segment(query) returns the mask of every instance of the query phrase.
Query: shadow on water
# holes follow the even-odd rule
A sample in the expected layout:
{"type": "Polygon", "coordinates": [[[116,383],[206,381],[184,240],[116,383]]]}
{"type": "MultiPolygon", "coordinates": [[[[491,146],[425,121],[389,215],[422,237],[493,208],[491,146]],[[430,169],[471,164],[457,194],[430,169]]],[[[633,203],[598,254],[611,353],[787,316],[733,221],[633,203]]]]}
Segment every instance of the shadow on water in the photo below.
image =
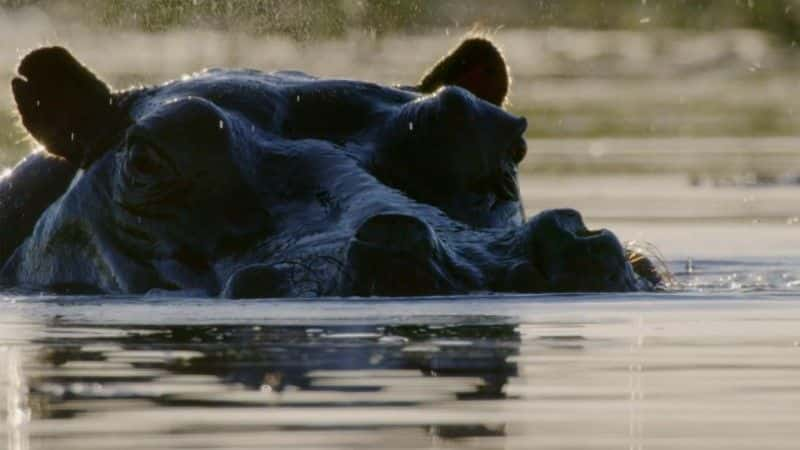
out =
{"type": "MultiPolygon", "coordinates": [[[[60,326],[49,328],[47,336],[32,343],[40,349],[30,382],[34,419],[72,419],[107,409],[101,403],[120,404],[147,402],[150,408],[200,408],[224,413],[224,408],[292,408],[297,409],[340,408],[343,416],[352,408],[417,408],[443,401],[462,402],[504,400],[508,378],[518,376],[516,363],[510,361],[519,354],[520,335],[516,324],[482,324],[431,325],[427,324],[288,326],[275,325],[219,326],[98,327],[60,326]]],[[[447,438],[504,436],[505,423],[450,423],[446,421],[422,426],[425,435],[447,438]]],[[[335,424],[305,427],[292,424],[273,428],[277,430],[324,428],[335,424]]],[[[370,429],[369,425],[345,424],[345,428],[370,429]]]]}

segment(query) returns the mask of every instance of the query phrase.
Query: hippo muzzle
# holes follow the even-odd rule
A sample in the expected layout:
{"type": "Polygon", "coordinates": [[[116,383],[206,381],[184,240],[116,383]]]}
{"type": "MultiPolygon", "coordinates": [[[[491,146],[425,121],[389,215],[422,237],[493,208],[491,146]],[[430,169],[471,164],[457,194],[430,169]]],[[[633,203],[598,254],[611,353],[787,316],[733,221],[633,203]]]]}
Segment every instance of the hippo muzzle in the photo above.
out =
{"type": "Polygon", "coordinates": [[[526,241],[531,257],[531,263],[545,282],[545,290],[565,292],[572,291],[628,291],[637,290],[640,282],[625,255],[625,250],[615,235],[606,229],[592,230],[587,229],[579,212],[569,209],[561,209],[544,212],[530,220],[526,227],[526,241]]]}
{"type": "Polygon", "coordinates": [[[493,290],[509,292],[619,292],[639,290],[643,283],[626,258],[624,248],[614,234],[607,230],[588,231],[579,212],[569,209],[544,211],[512,233],[512,245],[500,245],[507,237],[500,238],[500,242],[468,255],[461,255],[439,239],[431,227],[418,218],[400,215],[382,215],[371,218],[359,228],[349,245],[345,278],[346,292],[355,295],[430,295],[486,290],[491,285],[493,290]]]}
{"type": "MultiPolygon", "coordinates": [[[[366,219],[348,241],[343,262],[336,282],[338,295],[353,296],[398,296],[445,295],[489,291],[530,293],[553,292],[622,292],[646,289],[653,287],[635,272],[626,257],[625,250],[614,234],[607,230],[588,231],[578,211],[563,209],[542,212],[523,225],[483,245],[465,246],[463,242],[448,242],[446,231],[440,234],[418,217],[401,214],[379,214],[366,219]]],[[[235,275],[228,283],[226,295],[236,297],[281,296],[285,293],[273,291],[275,286],[289,287],[289,270],[273,267],[257,265],[235,275]]]]}

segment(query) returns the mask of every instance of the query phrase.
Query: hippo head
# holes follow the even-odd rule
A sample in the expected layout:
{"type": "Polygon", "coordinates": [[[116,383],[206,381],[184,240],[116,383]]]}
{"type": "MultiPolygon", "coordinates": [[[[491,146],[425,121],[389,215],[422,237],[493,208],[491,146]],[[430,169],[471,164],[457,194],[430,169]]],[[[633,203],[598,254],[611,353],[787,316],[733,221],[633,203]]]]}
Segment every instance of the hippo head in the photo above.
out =
{"type": "Polygon", "coordinates": [[[42,215],[30,236],[2,268],[5,278],[16,284],[117,293],[142,293],[157,289],[239,297],[334,295],[423,295],[495,290],[522,292],[573,291],[628,291],[649,286],[633,271],[618,240],[609,231],[588,231],[576,211],[546,211],[525,223],[517,183],[517,165],[525,155],[525,121],[501,109],[508,83],[504,61],[490,42],[460,46],[495,49],[471,64],[458,50],[438,64],[418,87],[394,88],[356,81],[319,79],[297,72],[264,73],[250,70],[210,70],[156,87],[113,93],[63,48],[43,48],[30,53],[22,62],[12,86],[24,125],[47,149],[83,167],[66,193],[42,215]],[[485,70],[495,54],[502,69],[485,70]]]}

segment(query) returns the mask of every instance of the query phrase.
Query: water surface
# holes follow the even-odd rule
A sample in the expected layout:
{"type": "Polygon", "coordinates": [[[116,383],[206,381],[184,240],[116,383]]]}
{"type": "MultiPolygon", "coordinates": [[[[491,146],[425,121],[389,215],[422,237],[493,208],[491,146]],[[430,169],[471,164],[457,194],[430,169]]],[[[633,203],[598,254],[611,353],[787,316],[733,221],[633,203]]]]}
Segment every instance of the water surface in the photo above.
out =
{"type": "Polygon", "coordinates": [[[794,293],[761,293],[598,296],[522,296],[434,299],[222,302],[215,300],[165,300],[77,298],[4,300],[0,370],[8,448],[443,448],[797,448],[800,353],[800,306],[794,293]]]}

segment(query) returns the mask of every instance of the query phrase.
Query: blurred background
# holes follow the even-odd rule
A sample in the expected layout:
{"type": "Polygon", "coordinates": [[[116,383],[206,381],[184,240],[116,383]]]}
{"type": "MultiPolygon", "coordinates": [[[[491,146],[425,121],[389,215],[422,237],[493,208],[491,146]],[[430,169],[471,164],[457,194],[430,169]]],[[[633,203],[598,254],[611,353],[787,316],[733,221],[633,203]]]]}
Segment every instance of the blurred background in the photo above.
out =
{"type": "MultiPolygon", "coordinates": [[[[796,223],[798,194],[793,187],[800,179],[800,68],[800,0],[510,0],[495,2],[476,0],[138,0],[0,0],[0,85],[7,86],[17,61],[28,50],[44,43],[65,45],[116,88],[161,82],[210,66],[247,67],[265,70],[296,69],[323,76],[363,79],[385,83],[411,83],[469,32],[491,36],[503,49],[514,77],[509,109],[529,119],[529,154],[522,167],[524,195],[530,211],[557,206],[572,206],[605,223],[658,219],[675,220],[796,223]]],[[[0,88],[0,164],[11,165],[32,146],[15,122],[9,88],[0,88]]]]}

